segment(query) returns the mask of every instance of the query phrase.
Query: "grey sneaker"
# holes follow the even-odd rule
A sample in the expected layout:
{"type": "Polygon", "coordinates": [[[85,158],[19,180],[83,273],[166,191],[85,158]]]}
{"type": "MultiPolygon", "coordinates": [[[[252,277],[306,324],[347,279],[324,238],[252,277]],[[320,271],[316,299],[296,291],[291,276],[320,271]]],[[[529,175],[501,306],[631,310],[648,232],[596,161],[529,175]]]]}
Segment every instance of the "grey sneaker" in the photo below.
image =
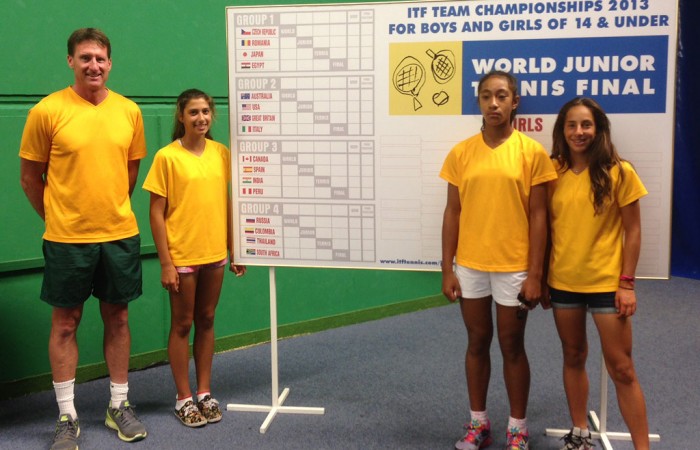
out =
{"type": "Polygon", "coordinates": [[[131,442],[144,439],[147,435],[145,427],[136,415],[133,408],[128,401],[124,401],[116,408],[111,407],[111,405],[107,408],[107,412],[105,422],[106,426],[118,432],[118,436],[122,441],[131,442]]]}
{"type": "Polygon", "coordinates": [[[78,419],[73,420],[69,414],[62,414],[58,420],[56,426],[55,434],[51,450],[78,450],[77,439],[80,433],[79,423],[78,419]]]}

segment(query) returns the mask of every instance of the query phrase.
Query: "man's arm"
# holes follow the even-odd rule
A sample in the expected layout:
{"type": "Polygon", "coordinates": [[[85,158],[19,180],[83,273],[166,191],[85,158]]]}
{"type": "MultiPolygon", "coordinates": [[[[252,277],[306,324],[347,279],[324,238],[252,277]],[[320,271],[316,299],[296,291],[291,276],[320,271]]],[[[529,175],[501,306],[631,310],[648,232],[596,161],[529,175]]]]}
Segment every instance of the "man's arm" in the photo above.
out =
{"type": "Polygon", "coordinates": [[[45,220],[45,212],[43,200],[46,182],[45,181],[45,175],[48,167],[48,163],[28,160],[20,157],[20,181],[22,188],[30,203],[42,220],[45,220]]]}
{"type": "Polygon", "coordinates": [[[129,196],[131,196],[133,192],[137,180],[140,163],[140,159],[135,160],[129,160],[128,163],[129,188],[129,196]]]}

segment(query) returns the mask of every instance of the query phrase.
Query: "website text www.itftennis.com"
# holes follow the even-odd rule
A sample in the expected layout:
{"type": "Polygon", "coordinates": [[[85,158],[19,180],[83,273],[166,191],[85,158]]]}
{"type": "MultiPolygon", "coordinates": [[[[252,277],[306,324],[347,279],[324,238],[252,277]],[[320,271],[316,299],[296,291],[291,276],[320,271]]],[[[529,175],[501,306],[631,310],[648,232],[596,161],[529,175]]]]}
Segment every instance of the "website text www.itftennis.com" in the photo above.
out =
{"type": "Polygon", "coordinates": [[[380,259],[380,264],[397,265],[412,265],[435,266],[440,266],[441,261],[428,261],[418,260],[396,259],[390,259],[392,260],[384,259],[380,259]]]}

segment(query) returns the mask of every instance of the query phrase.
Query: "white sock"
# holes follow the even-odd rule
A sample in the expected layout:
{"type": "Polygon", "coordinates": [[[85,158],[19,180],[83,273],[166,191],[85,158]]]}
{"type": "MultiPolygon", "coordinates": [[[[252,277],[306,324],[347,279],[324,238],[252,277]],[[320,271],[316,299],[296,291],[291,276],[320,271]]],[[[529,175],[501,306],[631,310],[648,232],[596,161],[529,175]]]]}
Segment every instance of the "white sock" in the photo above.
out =
{"type": "Polygon", "coordinates": [[[527,428],[527,419],[525,418],[521,419],[517,419],[512,417],[509,417],[508,425],[508,429],[510,430],[514,428],[516,428],[522,433],[527,433],[528,429],[527,428]]]}
{"type": "Polygon", "coordinates": [[[183,407],[186,402],[194,400],[192,398],[192,396],[190,396],[183,399],[177,399],[176,397],[176,403],[175,407],[176,411],[178,411],[183,407]]]}
{"type": "Polygon", "coordinates": [[[573,427],[572,433],[574,436],[585,437],[591,437],[590,431],[587,427],[585,428],[573,427]]]}
{"type": "Polygon", "coordinates": [[[470,415],[472,420],[476,420],[483,424],[486,424],[489,420],[487,411],[486,410],[482,411],[476,411],[470,410],[470,415]]]}
{"type": "Polygon", "coordinates": [[[198,402],[203,400],[204,397],[212,394],[208,391],[204,391],[206,392],[197,393],[197,400],[198,402]]]}
{"type": "Polygon", "coordinates": [[[74,405],[74,392],[75,378],[67,381],[57,383],[53,381],[53,384],[59,409],[59,415],[69,414],[74,421],[77,417],[77,412],[74,405]]]}
{"type": "Polygon", "coordinates": [[[113,408],[119,408],[121,405],[121,403],[127,401],[128,387],[128,382],[123,384],[117,384],[110,381],[110,389],[111,397],[110,406],[113,408]]]}

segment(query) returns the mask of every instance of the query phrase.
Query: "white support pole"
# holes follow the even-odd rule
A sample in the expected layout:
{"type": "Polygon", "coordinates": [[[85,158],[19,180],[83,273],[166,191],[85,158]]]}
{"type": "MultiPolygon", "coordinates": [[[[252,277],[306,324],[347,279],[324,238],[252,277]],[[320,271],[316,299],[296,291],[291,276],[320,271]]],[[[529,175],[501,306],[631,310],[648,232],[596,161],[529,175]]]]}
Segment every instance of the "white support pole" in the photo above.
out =
{"type": "MultiPolygon", "coordinates": [[[[630,433],[612,432],[607,432],[607,414],[608,392],[608,375],[604,358],[601,352],[600,397],[600,420],[594,410],[589,411],[589,419],[591,426],[591,435],[593,439],[600,440],[605,450],[613,450],[610,440],[617,440],[632,441],[630,433]]],[[[569,433],[569,429],[555,429],[547,428],[544,434],[548,436],[561,437],[569,433]]],[[[660,441],[660,435],[656,434],[649,434],[649,441],[656,442],[660,441]]]]}
{"type": "Polygon", "coordinates": [[[275,267],[269,267],[270,305],[271,355],[271,384],[272,400],[270,406],[262,405],[228,404],[227,410],[232,411],[255,412],[267,412],[268,414],[260,429],[260,433],[263,434],[267,431],[272,421],[278,413],[301,414],[310,414],[321,415],[325,413],[325,409],[316,407],[298,407],[282,406],[289,393],[289,388],[285,388],[280,396],[279,394],[278,373],[278,352],[277,347],[278,341],[277,318],[277,305],[275,267]]]}

